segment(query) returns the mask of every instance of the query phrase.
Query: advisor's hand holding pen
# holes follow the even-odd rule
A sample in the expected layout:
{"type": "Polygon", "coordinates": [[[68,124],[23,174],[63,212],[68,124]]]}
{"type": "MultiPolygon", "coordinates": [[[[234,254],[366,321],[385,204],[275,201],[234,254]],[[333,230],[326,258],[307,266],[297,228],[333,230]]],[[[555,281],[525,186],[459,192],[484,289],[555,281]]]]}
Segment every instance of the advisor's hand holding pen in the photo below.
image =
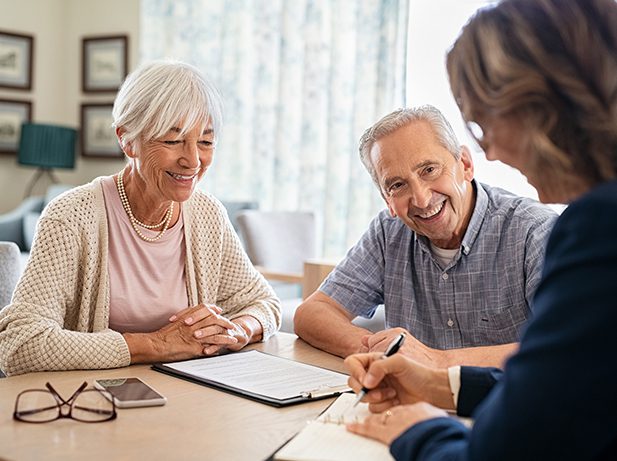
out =
{"type": "MultiPolygon", "coordinates": [[[[406,337],[405,333],[400,333],[397,337],[392,340],[386,349],[381,358],[386,358],[390,357],[396,353],[404,343],[406,337]]],[[[358,394],[357,392],[357,397],[353,405],[355,407],[364,397],[369,391],[369,387],[363,386],[358,394]]]]}
{"type": "Polygon", "coordinates": [[[391,357],[386,357],[381,353],[354,354],[345,359],[345,364],[351,375],[348,381],[349,386],[357,393],[361,392],[363,386],[367,390],[366,394],[362,397],[364,401],[369,403],[369,411],[378,413],[397,405],[425,401],[445,409],[453,409],[454,405],[446,369],[431,368],[391,351],[391,357]]]}

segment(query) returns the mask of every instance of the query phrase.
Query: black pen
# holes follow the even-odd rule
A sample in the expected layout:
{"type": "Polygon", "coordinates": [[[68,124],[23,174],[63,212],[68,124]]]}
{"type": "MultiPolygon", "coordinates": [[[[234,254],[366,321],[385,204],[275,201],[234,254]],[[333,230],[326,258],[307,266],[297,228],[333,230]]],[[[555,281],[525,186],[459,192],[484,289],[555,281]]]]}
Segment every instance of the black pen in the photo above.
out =
{"type": "MultiPolygon", "coordinates": [[[[405,340],[405,333],[401,333],[390,343],[385,352],[382,358],[386,358],[391,356],[397,352],[403,344],[405,340]]],[[[367,387],[363,387],[358,394],[352,408],[356,406],[369,391],[371,389],[365,388],[367,387]]]]}

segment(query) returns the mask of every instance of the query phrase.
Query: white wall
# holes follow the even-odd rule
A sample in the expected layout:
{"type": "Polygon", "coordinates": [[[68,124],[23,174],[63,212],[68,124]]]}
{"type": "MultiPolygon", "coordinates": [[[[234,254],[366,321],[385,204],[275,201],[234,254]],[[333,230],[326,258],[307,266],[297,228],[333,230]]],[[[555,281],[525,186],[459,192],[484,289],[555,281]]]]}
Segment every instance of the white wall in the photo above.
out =
{"type": "MultiPolygon", "coordinates": [[[[103,102],[113,102],[115,94],[111,93],[89,95],[81,92],[81,38],[87,36],[125,34],[129,36],[129,71],[139,63],[139,0],[0,0],[0,30],[35,36],[33,91],[24,91],[0,89],[0,99],[30,100],[33,104],[33,121],[60,124],[79,128],[80,103],[103,102]]],[[[0,159],[0,213],[11,210],[22,201],[27,183],[34,173],[34,168],[17,165],[15,156],[1,154],[0,159]]],[[[75,170],[54,170],[62,183],[78,185],[85,183],[97,176],[114,173],[122,168],[123,160],[94,159],[81,157],[78,149],[75,170]]],[[[35,190],[41,192],[45,184],[35,190]]]]}

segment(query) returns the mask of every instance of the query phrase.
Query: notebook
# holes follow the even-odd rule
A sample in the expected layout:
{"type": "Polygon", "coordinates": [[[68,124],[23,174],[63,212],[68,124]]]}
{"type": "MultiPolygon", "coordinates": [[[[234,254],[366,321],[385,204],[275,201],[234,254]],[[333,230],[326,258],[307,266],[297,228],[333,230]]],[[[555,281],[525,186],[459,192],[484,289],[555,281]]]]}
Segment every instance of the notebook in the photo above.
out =
{"type": "Polygon", "coordinates": [[[352,409],[355,399],[355,394],[341,394],[330,407],[315,420],[310,422],[295,436],[273,456],[273,460],[286,461],[389,461],[395,459],[390,455],[388,446],[377,441],[357,435],[347,431],[345,424],[354,421],[361,421],[369,414],[368,405],[362,402],[352,409]]]}

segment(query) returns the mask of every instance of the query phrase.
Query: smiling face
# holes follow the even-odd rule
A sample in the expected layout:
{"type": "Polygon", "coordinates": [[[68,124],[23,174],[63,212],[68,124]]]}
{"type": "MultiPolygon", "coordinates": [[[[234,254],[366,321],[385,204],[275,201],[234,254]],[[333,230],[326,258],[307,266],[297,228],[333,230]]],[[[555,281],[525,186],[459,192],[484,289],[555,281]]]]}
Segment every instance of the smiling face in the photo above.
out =
{"type": "MultiPolygon", "coordinates": [[[[142,142],[139,149],[124,148],[127,155],[132,158],[132,164],[131,173],[135,173],[136,185],[139,190],[138,194],[130,194],[131,200],[139,200],[152,203],[155,207],[168,201],[183,202],[189,199],[198,183],[212,162],[214,150],[214,136],[212,129],[208,127],[204,130],[197,126],[182,134],[180,128],[174,127],[165,135],[160,138],[142,142]]],[[[127,178],[127,192],[132,178],[127,178]]]]}
{"type": "Polygon", "coordinates": [[[474,204],[474,194],[471,182],[473,178],[473,164],[468,150],[464,147],[458,160],[444,147],[438,141],[430,124],[424,121],[416,121],[402,127],[375,142],[370,152],[370,156],[376,172],[382,194],[392,215],[402,220],[406,225],[417,233],[425,236],[440,248],[456,248],[460,245],[471,216],[474,204]]]}

